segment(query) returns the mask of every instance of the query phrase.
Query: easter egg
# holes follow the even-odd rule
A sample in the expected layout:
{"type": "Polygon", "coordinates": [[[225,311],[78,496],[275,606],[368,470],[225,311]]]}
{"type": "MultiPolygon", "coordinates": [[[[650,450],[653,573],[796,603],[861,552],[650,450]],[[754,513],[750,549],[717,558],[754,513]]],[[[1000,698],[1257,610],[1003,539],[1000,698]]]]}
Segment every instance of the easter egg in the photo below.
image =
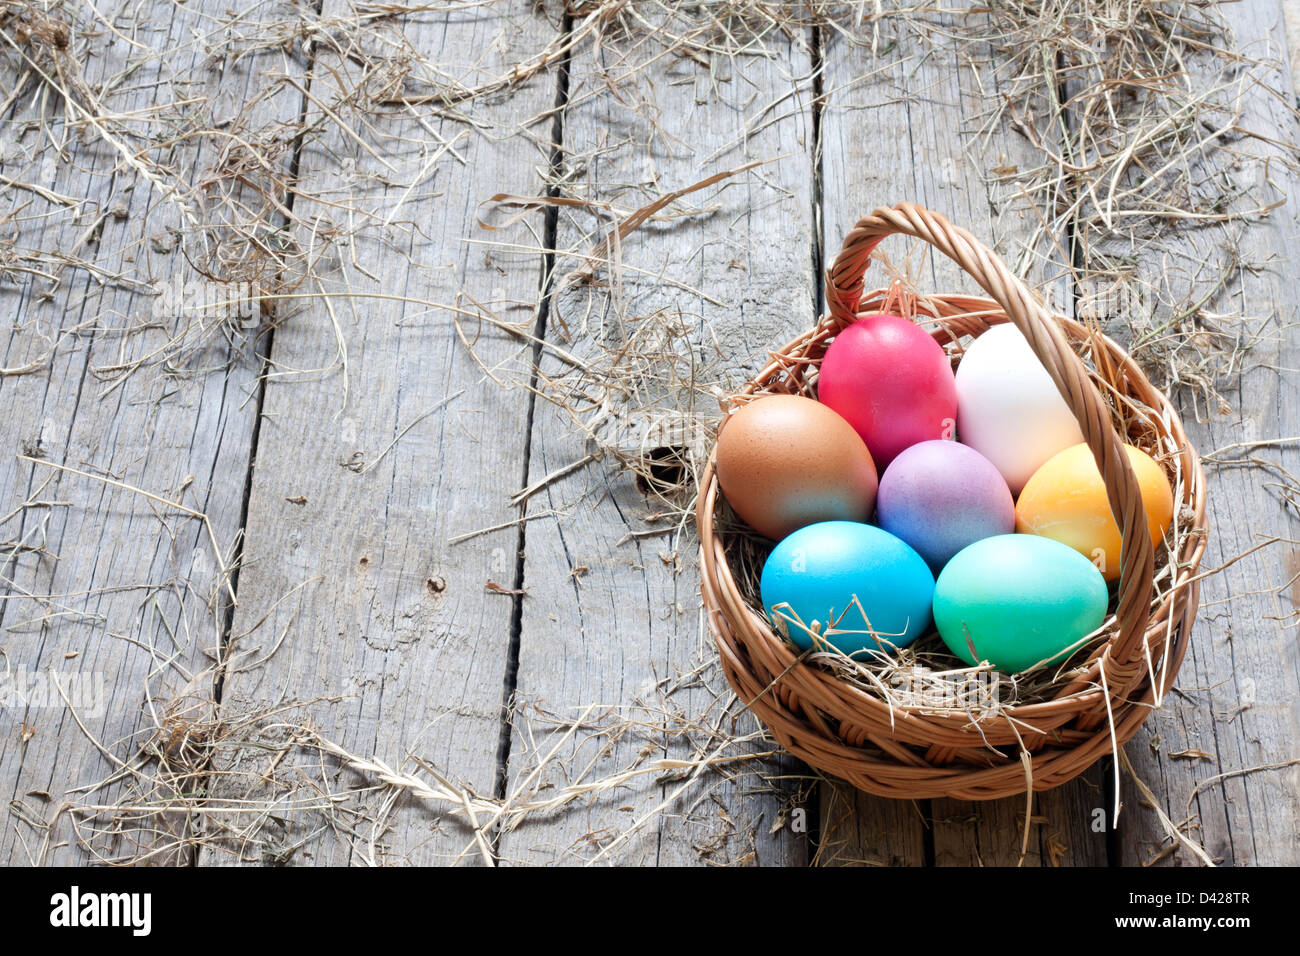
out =
{"type": "Polygon", "coordinates": [[[977,450],[998,468],[1013,494],[1018,494],[1033,473],[1052,455],[1083,440],[1078,423],[1047,372],[1020,331],[1010,323],[993,327],[974,340],[960,361],[955,378],[957,401],[957,432],[959,439],[977,450]]]}
{"type": "Polygon", "coordinates": [[[933,615],[941,637],[953,654],[972,666],[985,659],[1000,671],[1016,674],[1040,662],[1058,662],[1077,649],[1078,642],[1103,625],[1109,596],[1100,572],[1078,552],[1051,539],[1032,535],[1012,534],[985,538],[970,545],[949,560],[934,586],[933,615]]]}
{"type": "Polygon", "coordinates": [[[807,525],[782,540],[770,554],[761,573],[760,589],[763,606],[777,630],[803,650],[814,646],[813,634],[845,654],[861,658],[871,653],[907,646],[930,627],[934,579],[923,559],[904,542],[876,527],[855,522],[835,521],[807,525]]]}
{"type": "Polygon", "coordinates": [[[1009,488],[996,467],[974,449],[953,441],[931,440],[910,446],[895,458],[881,477],[877,495],[877,524],[915,549],[936,574],[958,551],[981,538],[1010,533],[1015,529],[1015,511],[1009,488]]]}
{"type": "MultiPolygon", "coordinates": [[[[1040,467],[1024,486],[1016,505],[1016,531],[1053,539],[1071,547],[1094,562],[1108,581],[1118,579],[1120,571],[1121,533],[1111,510],[1103,480],[1090,448],[1085,444],[1078,444],[1058,453],[1040,467]]],[[[1125,449],[1139,486],[1153,544],[1159,542],[1171,524],[1174,504],[1170,483],[1163,469],[1146,453],[1126,444],[1125,449]]]]}
{"type": "Polygon", "coordinates": [[[805,525],[828,520],[866,521],[873,512],[877,487],[877,472],[869,451],[854,429],[831,409],[811,399],[792,395],[770,395],[753,400],[730,415],[721,426],[716,448],[716,474],[723,493],[737,514],[759,533],[776,540],[805,525]]]}
{"type": "Polygon", "coordinates": [[[905,448],[924,440],[949,437],[955,429],[957,404],[953,375],[948,357],[935,340],[915,323],[895,315],[880,314],[864,317],[838,333],[826,352],[820,368],[818,384],[819,400],[843,416],[864,440],[878,467],[883,468],[905,448]]]}

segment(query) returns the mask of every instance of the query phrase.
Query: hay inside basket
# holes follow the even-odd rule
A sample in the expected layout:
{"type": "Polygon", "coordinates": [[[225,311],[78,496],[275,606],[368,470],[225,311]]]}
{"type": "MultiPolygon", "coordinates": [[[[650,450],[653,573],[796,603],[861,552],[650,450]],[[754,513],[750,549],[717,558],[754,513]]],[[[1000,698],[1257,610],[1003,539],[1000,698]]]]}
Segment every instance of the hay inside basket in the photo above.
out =
{"type": "MultiPolygon", "coordinates": [[[[1122,628],[1117,586],[1113,585],[1106,620],[1067,660],[1014,675],[999,674],[990,666],[970,667],[951,654],[933,629],[905,649],[853,659],[824,645],[802,653],[771,628],[759,596],[760,570],[773,545],[747,527],[728,507],[710,470],[702,484],[699,510],[704,570],[704,600],[727,674],[736,690],[785,747],[819,769],[845,778],[861,788],[884,796],[992,798],[1060,785],[1127,740],[1168,690],[1184,655],[1197,603],[1197,566],[1205,544],[1204,480],[1199,463],[1168,400],[1150,384],[1127,354],[1099,331],[1057,315],[1052,317],[1102,398],[1117,438],[1146,452],[1162,466],[1174,491],[1175,513],[1165,540],[1155,542],[1149,615],[1137,658],[1123,667],[1106,658],[1122,628]]],[[[766,394],[798,394],[816,398],[818,364],[834,335],[859,315],[893,311],[925,326],[958,366],[966,346],[983,331],[1010,318],[995,300],[971,296],[920,294],[898,282],[862,295],[852,317],[825,316],[814,329],[772,354],[771,362],[728,404],[733,408],[766,394]]]]}

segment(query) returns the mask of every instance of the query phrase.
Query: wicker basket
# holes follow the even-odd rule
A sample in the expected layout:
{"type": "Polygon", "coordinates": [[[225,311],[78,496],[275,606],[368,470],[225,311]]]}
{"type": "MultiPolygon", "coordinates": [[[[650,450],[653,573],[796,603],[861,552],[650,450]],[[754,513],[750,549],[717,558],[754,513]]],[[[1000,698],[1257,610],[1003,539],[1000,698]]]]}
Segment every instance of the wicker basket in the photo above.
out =
{"type": "Polygon", "coordinates": [[[878,209],[855,225],[826,277],[830,312],[814,329],[782,348],[736,400],[769,393],[812,393],[813,374],[833,336],[862,314],[883,309],[886,292],[863,293],[863,279],[872,252],[881,240],[895,233],[924,240],[955,261],[993,298],[947,295],[918,297],[916,312],[935,321],[934,337],[956,357],[959,343],[1009,319],[1023,332],[1074,413],[1099,465],[1123,540],[1117,600],[1107,630],[1071,663],[1082,665],[1044,699],[1008,705],[983,715],[900,707],[819,665],[805,662],[740,592],[728,561],[736,536],[718,531],[721,505],[712,457],[701,483],[697,515],[702,551],[702,597],[726,675],[738,695],[787,750],[812,766],[874,794],[898,798],[992,799],[1060,786],[1129,739],[1172,683],[1186,650],[1198,602],[1197,567],[1205,545],[1204,475],[1172,406],[1116,343],[1049,310],[988,248],[938,214],[910,204],[878,209]],[[1177,527],[1157,564],[1137,484],[1120,443],[1142,446],[1174,473],[1177,527]],[[1090,354],[1095,372],[1079,356],[1090,354]]]}

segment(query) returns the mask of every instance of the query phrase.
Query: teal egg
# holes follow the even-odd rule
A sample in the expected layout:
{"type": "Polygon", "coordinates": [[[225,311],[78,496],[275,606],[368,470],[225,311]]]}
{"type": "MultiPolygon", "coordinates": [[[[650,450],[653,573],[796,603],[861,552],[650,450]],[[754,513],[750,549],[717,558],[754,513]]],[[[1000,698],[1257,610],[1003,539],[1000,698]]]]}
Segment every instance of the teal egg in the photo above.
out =
{"type": "Polygon", "coordinates": [[[941,637],[954,654],[972,666],[985,659],[1005,674],[1023,671],[1042,661],[1059,662],[1078,641],[1101,626],[1106,616],[1108,594],[1103,576],[1087,558],[1066,545],[1038,535],[1008,534],[981,539],[958,552],[943,569],[934,588],[933,615],[941,637]]]}
{"type": "Polygon", "coordinates": [[[805,526],[783,539],[770,554],[762,571],[760,587],[764,608],[775,627],[801,649],[813,647],[812,630],[845,655],[865,657],[868,652],[906,646],[930,628],[934,578],[923,558],[902,540],[874,526],[847,521],[828,521],[805,526]]]}

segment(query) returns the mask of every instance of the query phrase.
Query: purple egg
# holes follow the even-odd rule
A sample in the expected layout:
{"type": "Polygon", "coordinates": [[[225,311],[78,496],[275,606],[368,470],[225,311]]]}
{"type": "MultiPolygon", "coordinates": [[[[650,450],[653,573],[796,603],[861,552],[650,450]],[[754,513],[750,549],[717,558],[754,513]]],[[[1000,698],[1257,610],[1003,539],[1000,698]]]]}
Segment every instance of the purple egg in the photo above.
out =
{"type": "Polygon", "coordinates": [[[906,542],[924,558],[936,575],[951,557],[971,543],[987,537],[1012,533],[1015,529],[1014,503],[1006,481],[993,463],[969,446],[946,440],[929,440],[910,446],[892,461],[879,481],[877,521],[880,527],[906,542]]]}

